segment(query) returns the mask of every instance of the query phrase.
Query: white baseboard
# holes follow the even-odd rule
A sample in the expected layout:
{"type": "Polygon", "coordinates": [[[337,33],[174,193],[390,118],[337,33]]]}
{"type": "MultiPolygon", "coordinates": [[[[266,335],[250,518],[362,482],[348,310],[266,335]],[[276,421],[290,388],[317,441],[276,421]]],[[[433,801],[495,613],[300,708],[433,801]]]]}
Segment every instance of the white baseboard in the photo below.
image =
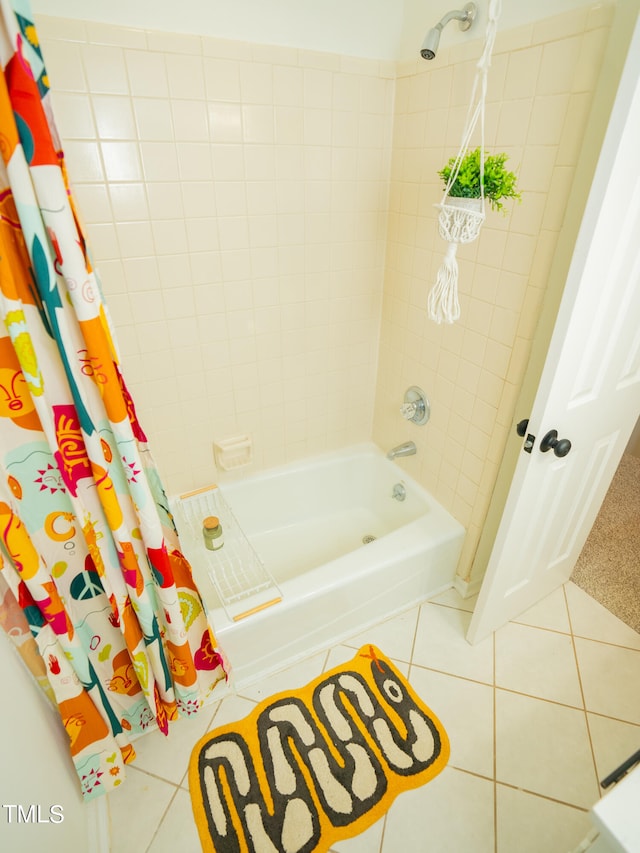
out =
{"type": "Polygon", "coordinates": [[[88,844],[87,849],[88,853],[110,853],[110,832],[109,815],[107,797],[105,795],[90,800],[86,805],[87,819],[88,844]]]}
{"type": "Polygon", "coordinates": [[[477,594],[480,590],[482,584],[482,580],[464,581],[460,576],[456,575],[454,581],[454,586],[463,599],[471,597],[477,594]]]}

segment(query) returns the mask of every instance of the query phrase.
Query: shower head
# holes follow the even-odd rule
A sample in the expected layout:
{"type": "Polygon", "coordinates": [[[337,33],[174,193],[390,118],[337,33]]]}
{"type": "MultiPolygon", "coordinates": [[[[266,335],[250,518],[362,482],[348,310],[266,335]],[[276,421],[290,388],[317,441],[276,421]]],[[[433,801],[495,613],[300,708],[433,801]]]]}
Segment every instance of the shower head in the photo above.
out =
{"type": "Polygon", "coordinates": [[[462,32],[468,30],[476,16],[477,8],[475,3],[471,2],[466,4],[462,10],[454,10],[449,12],[439,21],[437,25],[428,31],[423,42],[420,52],[422,57],[427,60],[434,60],[438,47],[441,33],[444,28],[451,20],[459,20],[459,28],[462,32]]]}
{"type": "Polygon", "coordinates": [[[422,57],[427,60],[431,60],[435,58],[436,52],[438,48],[442,27],[439,25],[428,31],[423,42],[420,52],[422,57]]]}

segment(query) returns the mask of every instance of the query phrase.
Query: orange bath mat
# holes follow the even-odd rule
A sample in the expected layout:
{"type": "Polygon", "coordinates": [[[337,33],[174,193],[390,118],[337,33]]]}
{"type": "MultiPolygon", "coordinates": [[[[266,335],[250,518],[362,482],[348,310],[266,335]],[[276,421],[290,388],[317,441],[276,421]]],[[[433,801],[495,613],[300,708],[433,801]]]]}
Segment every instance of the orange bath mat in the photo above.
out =
{"type": "Polygon", "coordinates": [[[350,662],[325,673],[300,690],[278,694],[261,702],[246,718],[208,733],[196,744],[190,760],[189,779],[193,810],[204,851],[220,853],[305,853],[325,851],[337,841],[358,834],[380,818],[400,792],[426,784],[444,768],[449,756],[449,743],[444,727],[388,659],[374,646],[364,646],[350,662]]]}

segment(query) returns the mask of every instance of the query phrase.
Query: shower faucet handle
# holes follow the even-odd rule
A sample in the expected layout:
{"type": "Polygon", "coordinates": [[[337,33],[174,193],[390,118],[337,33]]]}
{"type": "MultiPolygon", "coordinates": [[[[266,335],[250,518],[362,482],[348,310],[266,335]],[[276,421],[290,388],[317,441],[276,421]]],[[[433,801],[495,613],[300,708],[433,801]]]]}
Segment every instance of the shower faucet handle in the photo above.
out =
{"type": "Polygon", "coordinates": [[[415,416],[418,406],[416,402],[404,402],[400,408],[401,413],[405,419],[410,420],[415,416]]]}
{"type": "Polygon", "coordinates": [[[423,391],[418,386],[411,386],[405,394],[403,403],[400,408],[401,413],[405,419],[419,425],[423,425],[429,420],[430,414],[430,404],[423,391]]]}

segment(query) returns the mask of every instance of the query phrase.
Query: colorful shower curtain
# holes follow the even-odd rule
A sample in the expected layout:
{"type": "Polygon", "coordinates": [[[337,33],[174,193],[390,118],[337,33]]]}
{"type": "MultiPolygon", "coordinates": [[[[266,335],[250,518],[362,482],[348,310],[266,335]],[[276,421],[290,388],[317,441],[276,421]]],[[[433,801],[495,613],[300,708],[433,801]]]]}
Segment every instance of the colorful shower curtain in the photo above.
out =
{"type": "Polygon", "coordinates": [[[1,0],[0,149],[0,505],[0,622],[35,676],[56,705],[69,738],[72,755],[86,799],[112,789],[123,782],[125,764],[136,757],[129,738],[155,725],[167,734],[169,720],[196,713],[226,671],[187,562],[182,556],[162,486],[122,375],[106,309],[69,188],[62,151],[52,115],[46,72],[26,0],[1,0]]]}

